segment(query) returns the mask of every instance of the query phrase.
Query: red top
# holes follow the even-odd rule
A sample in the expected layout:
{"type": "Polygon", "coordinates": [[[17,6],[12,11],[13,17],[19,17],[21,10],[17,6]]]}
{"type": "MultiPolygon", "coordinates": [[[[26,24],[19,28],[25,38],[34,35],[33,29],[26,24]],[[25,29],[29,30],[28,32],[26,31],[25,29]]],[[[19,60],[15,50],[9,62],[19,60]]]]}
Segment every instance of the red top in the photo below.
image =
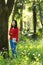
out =
{"type": "Polygon", "coordinates": [[[13,39],[11,38],[16,38],[16,41],[18,41],[18,28],[10,28],[10,33],[9,31],[10,37],[11,41],[13,39]]]}

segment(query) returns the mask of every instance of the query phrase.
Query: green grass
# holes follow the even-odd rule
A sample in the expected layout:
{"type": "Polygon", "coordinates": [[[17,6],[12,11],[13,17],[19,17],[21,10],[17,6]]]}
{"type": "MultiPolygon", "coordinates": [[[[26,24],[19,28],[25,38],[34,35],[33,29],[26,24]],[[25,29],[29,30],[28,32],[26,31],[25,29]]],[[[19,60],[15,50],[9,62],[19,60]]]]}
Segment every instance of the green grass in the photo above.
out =
{"type": "MultiPolygon", "coordinates": [[[[18,58],[15,57],[14,59],[8,58],[10,59],[6,58],[8,59],[4,59],[1,55],[0,58],[0,65],[43,65],[43,39],[38,39],[36,40],[30,39],[24,36],[22,36],[22,41],[20,41],[18,42],[16,50],[17,50],[18,58]]],[[[9,51],[10,54],[10,58],[11,56],[11,49],[10,52],[9,51]]]]}

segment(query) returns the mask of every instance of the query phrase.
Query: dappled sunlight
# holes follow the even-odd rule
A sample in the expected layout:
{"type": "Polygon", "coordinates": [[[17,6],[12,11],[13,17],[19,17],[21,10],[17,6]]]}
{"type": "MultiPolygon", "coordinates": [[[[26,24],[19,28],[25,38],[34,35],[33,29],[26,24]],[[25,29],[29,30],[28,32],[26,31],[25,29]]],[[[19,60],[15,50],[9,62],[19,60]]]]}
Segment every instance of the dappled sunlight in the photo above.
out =
{"type": "Polygon", "coordinates": [[[0,65],[43,65],[43,1],[41,0],[10,0],[12,1],[8,0],[2,0],[4,1],[0,0],[0,4],[1,2],[0,7],[0,29],[1,27],[0,32],[0,65]],[[2,49],[1,51],[1,47],[2,45],[2,49]]]}

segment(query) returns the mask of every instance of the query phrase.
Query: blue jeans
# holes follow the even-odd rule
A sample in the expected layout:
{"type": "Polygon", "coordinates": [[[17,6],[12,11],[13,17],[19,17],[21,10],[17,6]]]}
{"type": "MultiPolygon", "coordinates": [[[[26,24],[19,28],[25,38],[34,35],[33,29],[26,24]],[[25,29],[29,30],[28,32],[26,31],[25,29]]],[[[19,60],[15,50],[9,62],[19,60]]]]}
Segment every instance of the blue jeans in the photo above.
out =
{"type": "Polygon", "coordinates": [[[10,42],[10,43],[12,51],[12,55],[13,57],[15,53],[16,55],[16,47],[17,43],[12,41],[11,39],[10,42]]]}

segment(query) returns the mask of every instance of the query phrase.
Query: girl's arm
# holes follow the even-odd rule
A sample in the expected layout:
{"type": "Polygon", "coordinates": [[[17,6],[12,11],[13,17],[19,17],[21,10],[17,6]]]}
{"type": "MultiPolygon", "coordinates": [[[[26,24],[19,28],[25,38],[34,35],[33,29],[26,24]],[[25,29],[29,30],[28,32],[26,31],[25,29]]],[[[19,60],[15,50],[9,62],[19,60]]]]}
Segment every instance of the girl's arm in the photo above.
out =
{"type": "Polygon", "coordinates": [[[18,29],[18,42],[20,38],[20,29],[18,29]]]}
{"type": "Polygon", "coordinates": [[[11,36],[12,35],[11,30],[10,28],[9,35],[11,36]]]}

